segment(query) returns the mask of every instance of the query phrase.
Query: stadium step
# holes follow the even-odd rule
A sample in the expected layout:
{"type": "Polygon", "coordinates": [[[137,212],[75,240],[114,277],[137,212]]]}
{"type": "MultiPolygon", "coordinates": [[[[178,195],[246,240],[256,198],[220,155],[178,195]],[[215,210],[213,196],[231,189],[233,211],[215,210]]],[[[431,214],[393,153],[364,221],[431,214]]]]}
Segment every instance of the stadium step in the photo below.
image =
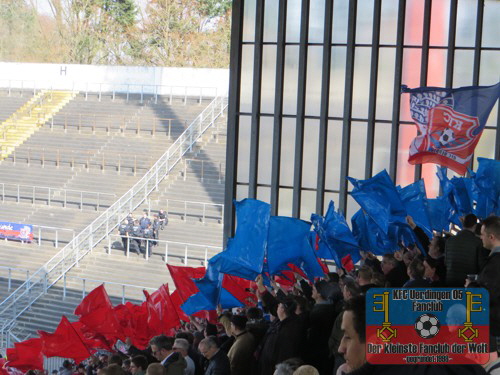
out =
{"type": "Polygon", "coordinates": [[[47,91],[43,90],[34,96],[0,125],[1,132],[0,143],[0,160],[4,159],[12,153],[16,147],[20,145],[25,141],[42,125],[49,120],[65,105],[77,94],[73,92],[63,91],[47,91]]]}

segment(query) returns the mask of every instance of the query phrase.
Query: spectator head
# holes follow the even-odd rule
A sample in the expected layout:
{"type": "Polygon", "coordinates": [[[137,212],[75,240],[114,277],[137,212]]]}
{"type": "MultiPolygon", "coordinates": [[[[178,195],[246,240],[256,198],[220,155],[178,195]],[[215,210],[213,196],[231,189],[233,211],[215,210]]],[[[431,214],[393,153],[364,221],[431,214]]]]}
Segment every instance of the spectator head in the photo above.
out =
{"type": "Polygon", "coordinates": [[[403,254],[403,262],[404,262],[406,267],[410,266],[409,265],[415,257],[414,253],[408,251],[403,254]]]}
{"type": "Polygon", "coordinates": [[[328,278],[330,282],[338,283],[340,279],[340,277],[338,273],[334,272],[329,272],[328,274],[328,278]]]}
{"type": "Polygon", "coordinates": [[[200,342],[198,347],[199,351],[205,358],[209,360],[218,352],[219,348],[218,344],[215,338],[216,337],[211,336],[204,339],[200,342]]]}
{"type": "Polygon", "coordinates": [[[361,286],[370,284],[373,274],[373,272],[371,268],[367,266],[362,266],[358,271],[358,275],[357,280],[359,285],[361,286]]]}
{"type": "Polygon", "coordinates": [[[129,359],[125,359],[124,361],[123,359],[123,363],[122,367],[126,372],[130,372],[131,360],[129,359]]]}
{"type": "Polygon", "coordinates": [[[77,367],[77,373],[81,374],[85,374],[86,372],[86,366],[82,363],[80,363],[77,367]]]}
{"type": "Polygon", "coordinates": [[[199,344],[204,337],[203,333],[199,331],[197,331],[193,332],[194,339],[193,342],[193,347],[197,348],[199,344]]]}
{"type": "Polygon", "coordinates": [[[173,350],[180,353],[183,357],[186,357],[188,354],[188,352],[190,345],[188,341],[188,340],[181,338],[177,338],[174,343],[173,350]]]}
{"type": "Polygon", "coordinates": [[[116,364],[120,366],[120,368],[123,364],[123,361],[121,356],[117,354],[113,354],[110,358],[109,361],[109,365],[114,364],[116,364]]]}
{"type": "Polygon", "coordinates": [[[164,360],[168,355],[170,355],[173,349],[174,338],[163,335],[153,337],[150,341],[150,344],[153,356],[160,362],[164,360]]]}
{"type": "Polygon", "coordinates": [[[218,332],[217,327],[217,326],[208,322],[204,330],[205,337],[214,336],[216,336],[218,332]]]}
{"type": "Polygon", "coordinates": [[[296,308],[297,306],[293,298],[289,297],[288,297],[281,299],[279,304],[277,308],[277,315],[278,319],[282,321],[291,316],[295,314],[296,308]]]}
{"type": "Polygon", "coordinates": [[[428,279],[433,280],[435,276],[437,269],[438,265],[436,260],[433,258],[429,256],[427,256],[424,260],[423,264],[424,268],[424,277],[428,279]]]}
{"type": "Polygon", "coordinates": [[[146,357],[142,355],[137,355],[139,356],[134,356],[131,360],[130,371],[132,375],[136,375],[138,373],[145,373],[148,367],[148,361],[146,357]]]}
{"type": "Polygon", "coordinates": [[[365,316],[366,318],[366,306],[365,297],[362,295],[346,301],[343,314],[341,328],[343,335],[338,351],[343,355],[349,368],[353,371],[362,366],[366,361],[365,349],[366,337],[365,316]]]}
{"type": "Polygon", "coordinates": [[[299,358],[291,358],[282,362],[277,365],[275,370],[274,375],[293,375],[294,372],[302,365],[303,365],[303,361],[299,358]]]}
{"type": "Polygon", "coordinates": [[[325,301],[329,300],[331,292],[333,291],[330,283],[324,280],[320,280],[316,282],[315,282],[312,288],[312,297],[316,302],[321,301],[325,301]]]}
{"type": "Polygon", "coordinates": [[[134,225],[139,225],[139,221],[138,220],[134,220],[134,225]]]}
{"type": "Polygon", "coordinates": [[[407,273],[410,279],[420,279],[424,277],[425,268],[422,262],[419,258],[416,258],[412,260],[408,266],[407,271],[407,273]]]}
{"type": "Polygon", "coordinates": [[[167,375],[167,371],[165,367],[160,363],[151,363],[148,367],[146,373],[146,375],[167,375]]]}
{"type": "Polygon", "coordinates": [[[183,331],[185,332],[179,332],[176,334],[176,338],[180,338],[185,339],[188,341],[189,345],[193,345],[194,339],[194,334],[188,331],[183,331]]]}
{"type": "Polygon", "coordinates": [[[232,333],[236,335],[244,331],[245,331],[246,327],[247,319],[245,316],[237,315],[233,315],[230,319],[231,329],[232,333]]]}
{"type": "Polygon", "coordinates": [[[496,216],[491,216],[483,220],[481,231],[481,237],[484,247],[490,250],[500,245],[500,217],[496,216]]]}
{"type": "Polygon", "coordinates": [[[263,318],[263,313],[261,309],[256,307],[251,307],[247,309],[246,315],[248,320],[259,320],[263,318]]]}
{"type": "Polygon", "coordinates": [[[63,368],[68,369],[72,369],[73,367],[73,363],[69,360],[64,360],[62,366],[63,368]]]}
{"type": "Polygon", "coordinates": [[[384,275],[387,275],[390,271],[398,266],[398,262],[396,258],[395,258],[393,254],[384,254],[383,257],[381,267],[382,267],[382,271],[384,275]]]}
{"type": "Polygon", "coordinates": [[[57,375],[58,374],[58,370],[53,370],[51,374],[53,375],[57,375]]]}
{"type": "Polygon", "coordinates": [[[296,315],[299,315],[308,311],[309,309],[309,304],[306,298],[302,296],[295,296],[293,297],[295,301],[297,306],[295,312],[296,315]]]}
{"type": "Polygon", "coordinates": [[[314,367],[309,365],[302,365],[292,374],[295,375],[319,375],[319,371],[314,367]]]}
{"type": "Polygon", "coordinates": [[[472,214],[467,214],[463,219],[463,227],[470,230],[475,231],[475,228],[478,222],[476,215],[472,214]]]}
{"type": "Polygon", "coordinates": [[[343,294],[344,300],[347,300],[352,298],[360,294],[361,290],[359,284],[353,279],[346,279],[345,281],[344,279],[344,284],[342,292],[343,294]]]}
{"type": "Polygon", "coordinates": [[[147,218],[148,216],[147,212],[145,210],[143,213],[143,218],[147,218]]]}
{"type": "Polygon", "coordinates": [[[106,375],[126,375],[126,373],[124,369],[119,365],[116,363],[114,363],[107,366],[106,371],[106,375]]]}
{"type": "Polygon", "coordinates": [[[435,259],[439,258],[444,255],[446,242],[446,238],[444,237],[438,236],[434,236],[431,241],[429,247],[429,256],[430,256],[435,259]]]}
{"type": "Polygon", "coordinates": [[[381,287],[385,286],[385,281],[386,283],[385,277],[382,273],[376,272],[374,272],[372,276],[372,278],[371,283],[377,286],[377,287],[381,287]]]}

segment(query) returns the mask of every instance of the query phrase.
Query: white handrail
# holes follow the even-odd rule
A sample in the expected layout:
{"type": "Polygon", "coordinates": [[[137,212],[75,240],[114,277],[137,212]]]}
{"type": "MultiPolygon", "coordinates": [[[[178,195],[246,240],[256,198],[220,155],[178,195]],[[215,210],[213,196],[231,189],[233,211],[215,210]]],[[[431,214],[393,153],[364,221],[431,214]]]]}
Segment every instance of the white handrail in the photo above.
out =
{"type": "Polygon", "coordinates": [[[227,97],[217,97],[200,113],[192,123],[178,138],[143,177],[127,192],[116,202],[99,216],[67,245],[2,302],[0,304],[0,347],[7,347],[10,343],[10,331],[15,323],[15,319],[27,309],[74,266],[78,264],[79,260],[89,252],[116,227],[127,214],[137,208],[169,173],[181,159],[186,152],[190,151],[195,143],[223,112],[227,106],[227,97]]]}
{"type": "Polygon", "coordinates": [[[200,216],[201,221],[204,223],[207,216],[206,211],[207,207],[214,207],[220,209],[220,214],[216,218],[222,225],[224,216],[224,204],[211,203],[194,201],[189,201],[173,199],[165,199],[161,201],[166,203],[166,211],[167,215],[173,213],[172,211],[171,202],[179,203],[183,206],[182,216],[184,221],[188,220],[187,219],[188,213],[188,206],[196,205],[197,206],[201,206],[202,210],[201,216],[196,214],[191,211],[188,216],[200,216]]]}

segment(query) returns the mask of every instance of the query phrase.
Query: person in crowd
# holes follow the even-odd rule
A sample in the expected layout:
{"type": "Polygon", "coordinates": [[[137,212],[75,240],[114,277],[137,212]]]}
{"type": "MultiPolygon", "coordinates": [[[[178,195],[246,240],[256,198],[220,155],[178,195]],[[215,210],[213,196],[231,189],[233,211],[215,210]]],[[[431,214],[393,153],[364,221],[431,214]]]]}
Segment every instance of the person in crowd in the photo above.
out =
{"type": "Polygon", "coordinates": [[[151,257],[152,253],[152,241],[151,241],[154,237],[153,230],[151,226],[151,224],[147,224],[147,226],[143,231],[143,236],[145,244],[144,245],[145,251],[148,255],[148,257],[151,257]]]}
{"type": "Polygon", "coordinates": [[[131,374],[134,375],[145,375],[148,365],[148,361],[146,357],[141,355],[137,355],[137,356],[132,357],[131,361],[130,370],[131,374]]]}
{"type": "Polygon", "coordinates": [[[422,288],[430,286],[430,282],[424,278],[425,268],[423,262],[418,258],[414,258],[409,264],[407,269],[407,273],[410,279],[402,286],[405,288],[422,288]]]}
{"type": "Polygon", "coordinates": [[[423,261],[424,269],[424,278],[429,282],[431,287],[444,287],[444,282],[440,277],[438,273],[439,262],[435,259],[428,255],[423,261]]]}
{"type": "Polygon", "coordinates": [[[118,229],[118,232],[121,237],[122,245],[125,252],[129,246],[128,243],[128,238],[130,230],[130,224],[129,226],[127,219],[123,220],[118,229]]]}
{"type": "Polygon", "coordinates": [[[113,364],[117,364],[118,366],[122,367],[123,363],[122,357],[118,354],[113,354],[109,359],[109,365],[113,364]]]}
{"type": "Polygon", "coordinates": [[[135,220],[131,229],[131,236],[135,238],[133,240],[135,252],[139,255],[140,255],[141,249],[141,240],[143,233],[143,232],[138,220],[135,220]]]}
{"type": "MultiPolygon", "coordinates": [[[[154,356],[166,369],[166,375],[184,375],[184,370],[187,366],[186,361],[181,354],[174,351],[173,346],[175,339],[164,335],[154,336],[150,341],[150,346],[154,356]]],[[[149,372],[149,366],[148,369],[149,372]]]]}
{"type": "Polygon", "coordinates": [[[202,375],[204,371],[203,372],[204,367],[205,359],[198,351],[198,345],[202,338],[195,344],[195,334],[200,333],[197,331],[193,332],[187,331],[183,331],[176,334],[176,338],[182,338],[188,341],[189,345],[188,351],[188,355],[193,361],[195,365],[195,375],[202,375]]]}
{"type": "Polygon", "coordinates": [[[309,365],[302,365],[293,372],[293,375],[320,375],[319,371],[314,367],[309,365]]]}
{"type": "Polygon", "coordinates": [[[331,373],[334,365],[329,355],[328,342],[335,320],[341,309],[341,303],[337,303],[342,300],[342,293],[338,284],[321,280],[314,283],[312,290],[312,296],[315,302],[309,314],[309,324],[307,329],[305,351],[303,355],[305,362],[314,366],[323,373],[331,373]]]}
{"type": "Polygon", "coordinates": [[[130,213],[128,214],[126,219],[129,225],[133,225],[135,220],[134,220],[132,212],[128,212],[130,213]]]}
{"type": "Polygon", "coordinates": [[[127,358],[128,359],[123,360],[123,364],[122,367],[126,373],[130,375],[131,373],[130,369],[131,365],[131,359],[127,358]]]}
{"type": "Polygon", "coordinates": [[[229,350],[228,355],[232,374],[251,375],[254,364],[254,359],[253,355],[256,348],[256,342],[254,336],[246,329],[247,319],[245,316],[237,315],[233,315],[230,319],[230,326],[231,334],[235,337],[235,341],[229,350]]]}
{"type": "Polygon", "coordinates": [[[288,297],[284,298],[279,301],[269,293],[263,284],[263,280],[260,274],[256,280],[258,290],[264,303],[274,317],[274,319],[269,328],[261,344],[259,352],[258,362],[259,374],[264,375],[272,375],[274,367],[279,363],[289,358],[300,356],[300,352],[301,344],[305,338],[304,328],[301,320],[295,315],[296,304],[292,297],[288,297]]]}
{"type": "Polygon", "coordinates": [[[480,267],[484,262],[482,255],[484,254],[482,249],[483,245],[480,239],[475,234],[476,226],[478,222],[477,217],[473,214],[468,214],[463,219],[463,230],[451,237],[446,241],[445,252],[445,258],[447,274],[446,275],[446,285],[449,287],[463,287],[467,274],[479,274],[481,268],[480,267]]]}
{"type": "Polygon", "coordinates": [[[149,219],[148,214],[147,212],[143,212],[143,215],[139,221],[139,223],[141,227],[141,229],[145,229],[151,224],[151,220],[149,219]]]}
{"type": "Polygon", "coordinates": [[[260,308],[256,307],[249,307],[246,312],[247,322],[246,327],[247,331],[252,334],[256,342],[256,346],[260,345],[261,342],[267,331],[269,327],[269,322],[264,319],[263,312],[260,308]]]}
{"type": "Polygon", "coordinates": [[[231,375],[231,369],[229,359],[227,355],[222,351],[220,350],[217,342],[215,337],[206,337],[200,342],[198,347],[201,354],[208,360],[208,364],[206,369],[204,375],[231,375]]]}
{"type": "Polygon", "coordinates": [[[184,375],[195,375],[195,364],[192,358],[190,358],[188,353],[190,345],[188,341],[186,339],[180,338],[176,338],[174,342],[173,350],[180,353],[182,356],[186,361],[186,367],[184,371],[184,375]]]}
{"type": "Polygon", "coordinates": [[[105,368],[100,370],[105,370],[105,375],[126,375],[126,373],[125,371],[120,364],[116,363],[111,363],[105,368]]]}
{"type": "Polygon", "coordinates": [[[357,281],[358,285],[360,286],[361,292],[366,293],[366,291],[373,287],[377,287],[376,285],[372,283],[372,279],[374,271],[369,267],[367,266],[363,266],[358,270],[357,281]]]}
{"type": "Polygon", "coordinates": [[[146,372],[146,375],[167,375],[168,373],[166,368],[159,363],[153,363],[149,365],[146,372]]]}
{"type": "Polygon", "coordinates": [[[386,286],[391,287],[402,287],[408,279],[407,273],[405,268],[399,264],[398,260],[394,256],[393,254],[385,254],[381,263],[382,271],[385,276],[386,280],[386,286]]]}
{"type": "Polygon", "coordinates": [[[293,375],[296,370],[303,365],[304,362],[299,358],[290,358],[276,365],[273,375],[293,375]]]}
{"type": "Polygon", "coordinates": [[[72,375],[73,373],[73,367],[74,365],[72,361],[68,360],[64,360],[61,368],[58,374],[59,375],[72,375]]]}
{"type": "MultiPolygon", "coordinates": [[[[155,240],[159,240],[160,236],[159,237],[160,223],[157,213],[153,215],[153,220],[151,228],[152,228],[153,232],[153,237],[155,240]]],[[[154,241],[151,243],[155,246],[159,245],[158,244],[158,241],[154,241]]]]}
{"type": "Polygon", "coordinates": [[[491,251],[482,270],[478,277],[478,281],[479,285],[487,289],[490,297],[490,333],[493,337],[491,341],[495,341],[495,336],[498,343],[500,336],[500,217],[496,216],[491,216],[482,221],[481,235],[482,243],[486,249],[491,251]]]}
{"type": "Polygon", "coordinates": [[[160,209],[158,213],[158,216],[160,224],[160,228],[162,231],[167,224],[168,224],[168,220],[166,212],[162,209],[160,209]]]}

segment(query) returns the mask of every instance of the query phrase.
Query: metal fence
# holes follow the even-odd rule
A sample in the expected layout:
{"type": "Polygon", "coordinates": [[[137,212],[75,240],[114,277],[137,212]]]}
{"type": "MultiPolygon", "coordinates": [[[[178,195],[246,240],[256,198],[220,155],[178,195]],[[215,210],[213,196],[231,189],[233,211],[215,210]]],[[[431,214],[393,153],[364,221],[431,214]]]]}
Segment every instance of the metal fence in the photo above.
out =
{"type": "Polygon", "coordinates": [[[60,279],[103,239],[110,234],[127,214],[137,208],[169,173],[181,159],[185,153],[191,150],[193,145],[224,111],[227,106],[227,97],[217,97],[201,112],[193,122],[178,138],[142,178],[116,202],[99,216],[67,245],[19,287],[0,304],[0,347],[5,348],[10,346],[13,336],[12,330],[15,325],[16,318],[26,310],[52,286],[60,279]]]}

